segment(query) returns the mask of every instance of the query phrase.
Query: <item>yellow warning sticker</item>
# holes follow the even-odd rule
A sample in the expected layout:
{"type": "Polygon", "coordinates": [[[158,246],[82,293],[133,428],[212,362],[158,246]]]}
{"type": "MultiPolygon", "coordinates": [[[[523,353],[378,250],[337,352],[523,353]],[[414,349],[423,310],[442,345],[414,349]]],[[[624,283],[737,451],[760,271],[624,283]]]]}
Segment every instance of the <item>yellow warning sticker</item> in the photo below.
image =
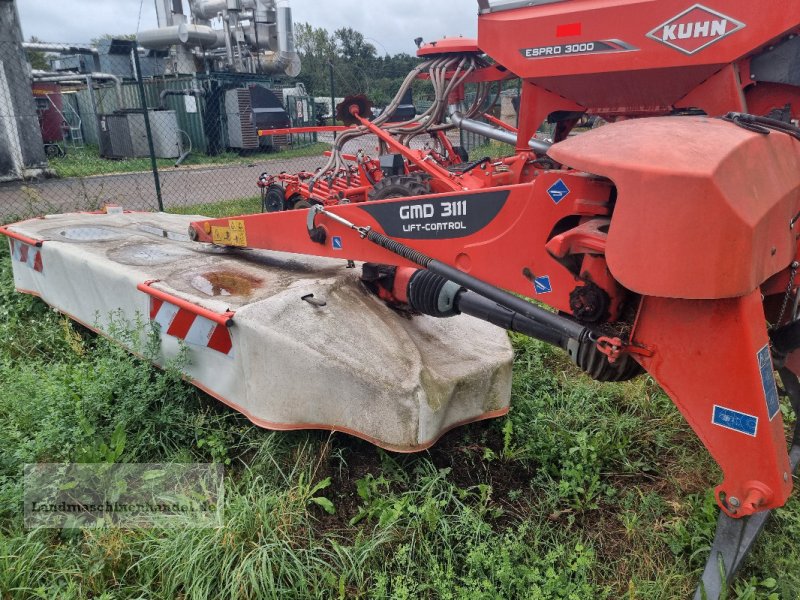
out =
{"type": "Polygon", "coordinates": [[[211,231],[213,243],[218,245],[242,247],[247,246],[247,241],[244,220],[228,220],[228,227],[222,227],[212,226],[211,231]]]}
{"type": "Polygon", "coordinates": [[[229,222],[231,234],[232,245],[244,247],[247,246],[247,241],[244,220],[230,220],[229,222]]]}

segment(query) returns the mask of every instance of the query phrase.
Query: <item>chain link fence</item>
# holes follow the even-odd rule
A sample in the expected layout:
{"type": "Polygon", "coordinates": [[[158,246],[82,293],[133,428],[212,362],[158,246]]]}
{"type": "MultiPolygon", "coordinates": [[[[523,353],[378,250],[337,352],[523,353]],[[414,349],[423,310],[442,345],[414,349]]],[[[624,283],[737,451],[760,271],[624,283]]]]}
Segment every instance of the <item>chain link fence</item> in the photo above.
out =
{"type": "Polygon", "coordinates": [[[0,40],[0,222],[57,212],[97,210],[110,203],[132,210],[193,211],[201,205],[226,203],[252,213],[260,209],[258,177],[262,172],[313,170],[323,164],[331,141],[315,134],[259,136],[258,130],[318,125],[317,105],[301,86],[268,77],[224,73],[174,77],[159,73],[160,58],[131,52],[131,44],[116,40],[91,52],[88,44],[57,44],[53,46],[77,49],[74,55],[41,52],[36,58],[37,68],[31,70],[30,59],[15,40],[0,40]]]}
{"type": "MultiPolygon", "coordinates": [[[[24,52],[18,41],[0,39],[0,222],[62,212],[98,210],[111,203],[129,210],[182,212],[203,214],[259,212],[262,206],[257,182],[261,173],[313,172],[327,162],[324,153],[334,141],[333,133],[259,135],[259,130],[330,124],[325,106],[295,82],[256,75],[217,73],[182,76],[164,75],[162,56],[134,52],[132,42],[110,39],[92,48],[87,44],[54,44],[60,52],[24,52]]],[[[452,142],[468,151],[486,146],[486,138],[452,131],[452,142]]],[[[371,135],[349,142],[344,151],[353,154],[360,149],[373,154],[378,141],[371,135]]],[[[425,148],[424,136],[414,141],[413,147],[425,148]]]]}

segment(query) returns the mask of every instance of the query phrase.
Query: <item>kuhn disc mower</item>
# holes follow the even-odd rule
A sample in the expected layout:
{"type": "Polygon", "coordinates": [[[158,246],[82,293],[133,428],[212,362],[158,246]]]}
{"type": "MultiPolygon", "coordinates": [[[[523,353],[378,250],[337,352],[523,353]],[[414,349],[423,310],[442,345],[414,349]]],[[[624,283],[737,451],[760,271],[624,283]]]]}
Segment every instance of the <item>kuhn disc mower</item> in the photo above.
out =
{"type": "Polygon", "coordinates": [[[418,53],[426,60],[404,83],[426,74],[438,95],[430,110],[410,122],[389,124],[379,117],[370,122],[364,101],[352,101],[344,107],[353,125],[343,129],[326,166],[313,176],[299,175],[290,194],[312,205],[309,209],[194,222],[189,230],[194,241],[365,261],[363,281],[385,301],[436,317],[467,314],[562,347],[584,372],[601,381],[625,380],[646,372],[661,384],[723,470],[715,494],[721,510],[716,540],[697,597],[717,598],[746,556],[770,511],[786,503],[800,456],[800,434],[790,435],[789,451],[780,402],[781,391],[800,412],[800,295],[798,291],[800,213],[800,0],[786,0],[773,10],[746,0],[716,0],[701,5],[684,0],[533,0],[480,3],[478,42],[455,39],[424,45],[418,53]],[[438,134],[455,126],[515,144],[514,156],[453,170],[449,148],[441,160],[408,146],[413,136],[438,134]],[[523,79],[518,133],[473,120],[486,105],[493,85],[513,76],[523,79]],[[379,137],[380,151],[374,162],[356,157],[350,164],[340,151],[346,141],[368,133],[379,137]],[[394,165],[394,193],[369,201],[385,172],[373,165],[394,165]],[[576,122],[589,115],[603,117],[609,125],[571,137],[576,122]],[[557,124],[553,145],[536,140],[534,134],[545,119],[557,124]],[[478,99],[466,110],[458,101],[464,84],[480,84],[478,99]],[[514,294],[532,297],[555,309],[548,312],[514,294]],[[776,385],[774,369],[781,373],[782,391],[776,385]]]}

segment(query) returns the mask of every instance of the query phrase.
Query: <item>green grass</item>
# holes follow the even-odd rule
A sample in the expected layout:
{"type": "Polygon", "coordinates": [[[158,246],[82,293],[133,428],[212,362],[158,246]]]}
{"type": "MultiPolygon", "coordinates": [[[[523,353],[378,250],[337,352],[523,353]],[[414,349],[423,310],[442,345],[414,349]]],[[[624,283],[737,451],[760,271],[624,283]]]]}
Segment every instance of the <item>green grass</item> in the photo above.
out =
{"type": "MultiPolygon", "coordinates": [[[[89,145],[82,149],[67,148],[66,157],[50,159],[49,165],[59,178],[84,177],[122,173],[151,171],[151,158],[135,158],[119,160],[113,160],[101,158],[97,147],[89,145]]],[[[211,156],[199,153],[193,153],[177,168],[185,170],[194,166],[244,165],[278,159],[285,159],[309,156],[318,156],[331,147],[327,143],[316,143],[306,146],[284,149],[273,152],[262,152],[244,155],[232,152],[211,156]]],[[[175,159],[157,159],[158,169],[174,169],[175,159]]]]}
{"type": "Polygon", "coordinates": [[[261,199],[257,196],[253,197],[222,201],[211,203],[167,208],[167,212],[178,214],[192,215],[197,214],[213,218],[218,218],[228,216],[233,216],[257,213],[261,213],[261,199]]]}
{"type": "Polygon", "coordinates": [[[499,142],[490,140],[485,144],[472,148],[469,152],[469,156],[470,160],[477,160],[484,157],[495,159],[513,155],[515,151],[513,146],[499,142]]]}
{"type": "MultiPolygon", "coordinates": [[[[463,599],[529,598],[590,599],[687,599],[702,568],[717,515],[709,489],[719,476],[707,455],[665,395],[647,377],[626,384],[600,385],[579,374],[559,351],[515,335],[516,360],[513,384],[513,409],[508,418],[457,429],[426,454],[397,456],[345,435],[316,432],[274,433],[254,428],[247,420],[182,381],[174,367],[163,372],[58,315],[40,301],[14,292],[7,249],[0,250],[0,598],[204,599],[309,598],[463,599]],[[217,461],[227,465],[223,525],[215,529],[26,531],[21,524],[21,473],[25,462],[66,461],[93,455],[121,431],[125,434],[121,462],[217,461]]],[[[796,496],[775,515],[730,598],[800,598],[800,504],[796,496]]],[[[219,205],[213,212],[241,212],[245,204],[219,205]]]]}

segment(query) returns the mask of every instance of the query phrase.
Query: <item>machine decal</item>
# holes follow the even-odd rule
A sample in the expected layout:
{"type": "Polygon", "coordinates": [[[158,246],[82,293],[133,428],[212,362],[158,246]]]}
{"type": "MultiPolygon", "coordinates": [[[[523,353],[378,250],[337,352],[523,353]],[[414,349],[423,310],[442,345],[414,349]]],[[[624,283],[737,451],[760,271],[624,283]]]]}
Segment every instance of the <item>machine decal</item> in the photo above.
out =
{"type": "Polygon", "coordinates": [[[746,24],[700,4],[696,4],[647,33],[647,37],[671,47],[688,55],[692,55],[744,28],[746,24]]]}
{"type": "Polygon", "coordinates": [[[558,204],[569,195],[571,190],[569,188],[563,181],[560,179],[552,185],[547,191],[548,194],[554,202],[556,204],[558,204]]]}
{"type": "Polygon", "coordinates": [[[757,354],[762,384],[767,406],[769,419],[771,422],[780,410],[780,405],[774,373],[774,369],[770,351],[769,345],[765,345],[757,354]]]}
{"type": "Polygon", "coordinates": [[[758,425],[758,417],[754,416],[727,408],[715,405],[713,411],[712,423],[718,426],[742,433],[752,437],[756,437],[758,425]]]}
{"type": "Polygon", "coordinates": [[[40,248],[25,243],[19,240],[14,239],[10,239],[10,243],[11,253],[14,260],[25,265],[36,272],[43,273],[43,265],[40,248]]]}
{"type": "Polygon", "coordinates": [[[625,52],[636,51],[639,49],[621,40],[605,40],[601,41],[594,41],[523,48],[519,50],[523,57],[531,59],[563,57],[618,52],[625,52]]]}
{"type": "Polygon", "coordinates": [[[228,220],[228,227],[223,227],[213,226],[211,231],[212,237],[213,244],[241,247],[247,246],[247,240],[245,226],[243,220],[232,220],[228,220]]]}
{"type": "Polygon", "coordinates": [[[388,236],[404,239],[452,239],[470,236],[486,227],[501,211],[509,195],[509,191],[496,191],[484,193],[456,195],[438,199],[422,199],[394,202],[379,202],[359,207],[374,218],[388,236]]]}
{"type": "Polygon", "coordinates": [[[342,238],[339,236],[333,236],[332,239],[332,248],[335,250],[341,250],[343,249],[343,245],[342,238]]]}
{"type": "Polygon", "coordinates": [[[534,278],[534,286],[536,294],[544,294],[552,292],[552,286],[551,281],[549,276],[543,276],[534,278]]]}

